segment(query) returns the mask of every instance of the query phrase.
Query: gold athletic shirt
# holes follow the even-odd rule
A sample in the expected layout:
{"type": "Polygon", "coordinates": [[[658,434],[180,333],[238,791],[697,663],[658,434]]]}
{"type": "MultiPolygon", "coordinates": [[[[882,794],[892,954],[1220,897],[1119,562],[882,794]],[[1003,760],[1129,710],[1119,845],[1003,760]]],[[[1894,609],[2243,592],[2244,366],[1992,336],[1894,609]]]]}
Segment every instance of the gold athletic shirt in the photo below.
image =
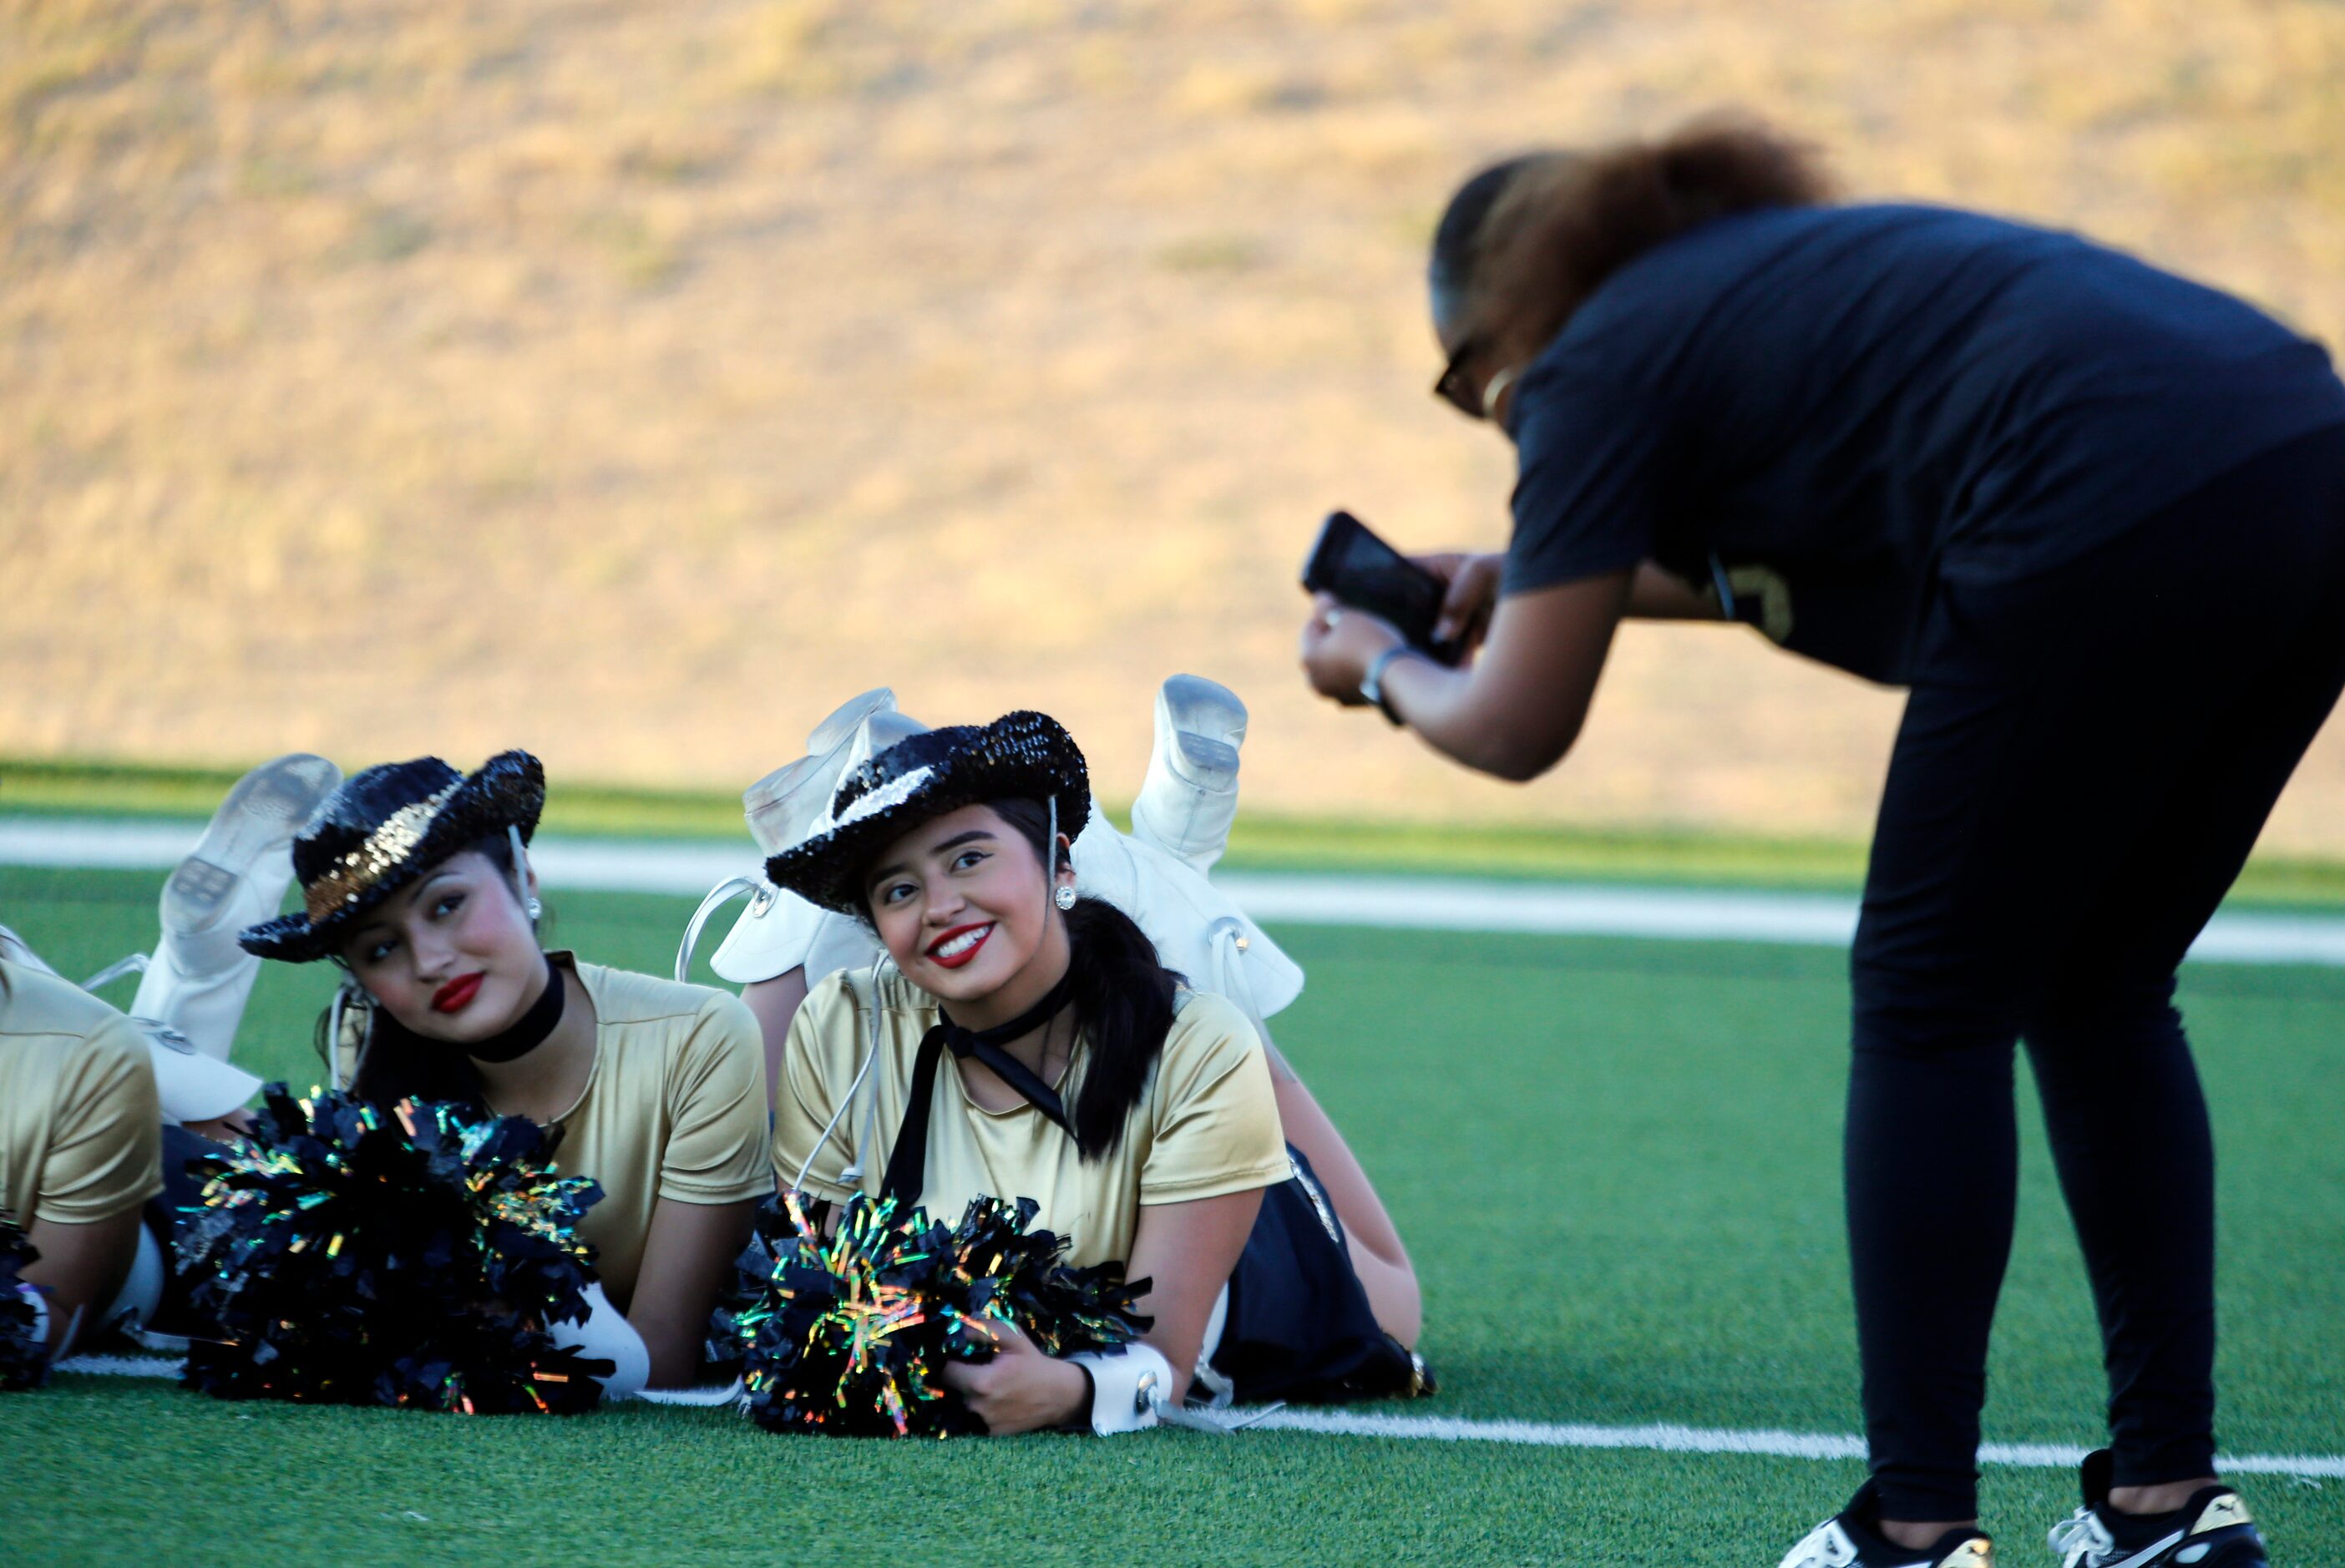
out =
{"type": "Polygon", "coordinates": [[[136,1208],[161,1190],[160,1111],[146,1039],[123,1014],[58,977],[0,959],[0,1209],[27,1229],[36,1220],[76,1224],[98,1222],[136,1208]]]}
{"type": "Polygon", "coordinates": [[[612,1302],[625,1311],[635,1286],[655,1206],[661,1198],[706,1206],[764,1198],[773,1192],[763,1050],[758,1027],[745,1004],[729,993],[576,961],[568,951],[549,956],[578,976],[594,1005],[598,1023],[595,1057],[578,1099],[549,1125],[563,1129],[554,1161],[562,1174],[590,1176],[602,1185],[604,1197],[584,1217],[579,1234],[599,1249],[597,1269],[612,1302]]]}
{"type": "MultiPolygon", "coordinates": [[[[972,1197],[1033,1198],[1041,1205],[1035,1224],[1071,1238],[1070,1261],[1079,1266],[1129,1259],[1142,1206],[1202,1199],[1270,1186],[1287,1178],[1290,1166],[1264,1054],[1254,1027],[1233,1005],[1216,995],[1184,993],[1154,1073],[1115,1148],[1100,1161],[1082,1161],[1073,1140],[1030,1105],[990,1111],[967,1098],[956,1058],[946,1052],[936,1075],[923,1203],[932,1218],[955,1222],[972,1197]]],[[[883,972],[875,993],[868,970],[838,972],[814,988],[793,1021],[776,1097],[774,1150],[778,1179],[787,1186],[807,1158],[869,1050],[871,1018],[878,1012],[879,1060],[806,1179],[807,1192],[836,1200],[849,1195],[842,1176],[860,1139],[860,1190],[877,1194],[903,1116],[919,1044],[941,1017],[938,1001],[893,971],[883,972]]],[[[1072,1104],[1089,1048],[1079,1037],[1060,1092],[1072,1104]]]]}

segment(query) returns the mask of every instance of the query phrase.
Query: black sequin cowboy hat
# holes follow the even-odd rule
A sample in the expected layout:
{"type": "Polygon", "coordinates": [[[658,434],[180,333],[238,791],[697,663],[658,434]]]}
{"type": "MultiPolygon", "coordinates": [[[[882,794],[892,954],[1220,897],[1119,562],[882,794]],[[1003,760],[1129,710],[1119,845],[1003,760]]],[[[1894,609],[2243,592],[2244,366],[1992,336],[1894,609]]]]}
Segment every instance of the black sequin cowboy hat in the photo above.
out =
{"type": "Polygon", "coordinates": [[[843,776],[827,807],[799,840],[766,861],[767,880],[825,908],[860,916],[865,911],[858,875],[884,845],[919,824],[968,805],[1013,798],[1054,803],[1061,830],[1071,836],[1081,832],[1091,811],[1087,766],[1072,737],[1056,720],[1040,713],[1018,710],[985,725],[957,725],[917,733],[866,760],[843,776]]]}
{"type": "Polygon", "coordinates": [[[244,950],[269,958],[304,963],[328,956],[359,917],[430,868],[490,835],[517,828],[524,843],[533,836],[546,792],[543,766],[534,755],[517,750],[497,754],[468,776],[435,756],[377,765],[350,777],[320,805],[290,846],[294,870],[301,889],[305,909],[245,928],[238,938],[244,950]]]}

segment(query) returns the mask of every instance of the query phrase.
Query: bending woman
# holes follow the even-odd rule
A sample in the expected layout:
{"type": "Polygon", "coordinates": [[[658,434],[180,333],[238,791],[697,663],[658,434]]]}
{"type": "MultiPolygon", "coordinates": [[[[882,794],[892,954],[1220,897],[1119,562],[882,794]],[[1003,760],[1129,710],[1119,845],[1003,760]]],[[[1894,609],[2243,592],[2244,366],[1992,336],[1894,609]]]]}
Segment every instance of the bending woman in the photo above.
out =
{"type": "Polygon", "coordinates": [[[533,755],[505,752],[467,777],[435,757],[369,768],[337,788],[293,844],[305,909],[246,929],[242,945],[261,956],[301,963],[330,957],[346,968],[366,1018],[353,1087],[369,1099],[454,1100],[496,1116],[523,1116],[560,1133],[560,1169],[597,1180],[604,1196],[584,1218],[578,1233],[596,1247],[602,1290],[624,1323],[598,1310],[588,1326],[594,1351],[622,1362],[610,1385],[681,1386],[692,1381],[711,1311],[749,1234],[756,1204],[772,1192],[763,1059],[755,1022],[736,996],[585,963],[538,945],[536,881],[523,850],[544,803],[543,770],[533,755]]]}
{"type": "Polygon", "coordinates": [[[1458,670],[1416,656],[1376,618],[1324,603],[1304,633],[1304,663],[1323,695],[1376,706],[1465,766],[1525,780],[1559,762],[1577,736],[1622,615],[1747,620],[1786,648],[1910,693],[1882,797],[1852,963],[1854,1053],[1846,1119],[1847,1209],[1873,1481],[1786,1557],[1787,1564],[1969,1563],[1980,1556],[1975,1469],[1991,1323],[2012,1240],[2018,1170],[2013,1047],[2025,1037],[2102,1320],[2111,1442],[2084,1465],[2085,1510],[2057,1531],[2068,1568],[2255,1568],[2266,1553],[2214,1461],[2214,1171],[2208,1113],[2174,997],[2177,966],[2237,875],[2284,784],[2345,684],[2345,390],[2321,349],[2238,300],[2075,238],[1944,207],[1832,204],[1804,154],[1762,131],[1700,127],[1656,145],[1541,153],[1484,170],[1456,193],[1435,237],[1430,280],[1445,400],[1500,429],[1518,450],[1512,541],[1503,556],[1438,557],[1453,623],[1479,651],[1458,670]]]}
{"type": "MultiPolygon", "coordinates": [[[[1251,1020],[1225,998],[1186,990],[1138,926],[1114,905],[1080,895],[1058,820],[1087,822],[1091,797],[1081,754],[1054,720],[1021,712],[992,723],[915,733],[854,768],[807,835],[767,860],[768,879],[823,907],[869,920],[891,963],[836,973],[815,986],[791,1025],[777,1087],[775,1159],[783,1182],[821,1199],[888,1192],[948,1215],[978,1195],[1036,1199],[1039,1225],[1068,1238],[1076,1265],[1118,1260],[1153,1287],[1141,1304],[1174,1401],[1199,1377],[1252,1395],[1286,1365],[1303,1383],[1289,1392],[1331,1398],[1418,1387],[1423,1371],[1379,1320],[1345,1259],[1341,1224],[1303,1156],[1284,1142],[1265,1052],[1251,1020]]],[[[1093,1382],[1111,1374],[1050,1360],[1015,1338],[1002,1357],[946,1372],[993,1432],[1020,1432],[1084,1419],[1099,1431],[1135,1425],[1132,1391],[1093,1382]]]]}

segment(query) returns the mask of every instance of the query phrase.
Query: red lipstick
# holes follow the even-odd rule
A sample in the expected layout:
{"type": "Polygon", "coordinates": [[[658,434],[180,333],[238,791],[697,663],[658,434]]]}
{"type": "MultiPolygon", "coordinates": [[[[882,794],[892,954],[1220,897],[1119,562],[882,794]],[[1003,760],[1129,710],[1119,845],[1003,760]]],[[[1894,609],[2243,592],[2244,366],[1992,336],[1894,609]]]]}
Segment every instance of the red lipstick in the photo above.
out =
{"type": "Polygon", "coordinates": [[[434,995],[431,1004],[433,1011],[444,1015],[458,1012],[470,1004],[480,989],[485,978],[485,973],[477,971],[458,976],[442,986],[434,995]]]}
{"type": "Polygon", "coordinates": [[[956,970],[972,961],[990,938],[993,928],[992,922],[967,924],[952,928],[942,934],[924,950],[924,955],[940,967],[956,970]],[[949,956],[940,955],[939,949],[964,937],[972,932],[980,933],[968,946],[949,956]]]}

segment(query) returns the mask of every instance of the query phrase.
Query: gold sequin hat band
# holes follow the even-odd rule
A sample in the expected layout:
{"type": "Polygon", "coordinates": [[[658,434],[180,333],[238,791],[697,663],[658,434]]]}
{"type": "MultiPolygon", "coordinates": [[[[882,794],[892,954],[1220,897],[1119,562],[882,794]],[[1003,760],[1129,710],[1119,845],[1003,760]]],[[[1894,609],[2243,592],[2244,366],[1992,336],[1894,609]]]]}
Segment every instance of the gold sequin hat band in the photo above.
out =
{"type": "Polygon", "coordinates": [[[294,870],[302,890],[304,910],[246,928],[239,936],[243,948],[264,957],[303,963],[326,956],[355,918],[430,868],[488,835],[517,827],[525,842],[533,836],[543,805],[543,767],[533,755],[518,750],[501,754],[467,776],[436,756],[378,765],[350,777],[319,808],[291,845],[294,870]]]}
{"type": "Polygon", "coordinates": [[[842,778],[828,806],[800,840],[766,861],[766,879],[826,908],[858,916],[864,912],[859,874],[881,847],[919,824],[967,805],[1005,799],[1056,800],[1059,823],[1069,836],[1081,833],[1091,809],[1086,763],[1073,738],[1056,720],[1037,712],[1018,710],[985,725],[958,725],[915,733],[866,760],[842,778]]]}

